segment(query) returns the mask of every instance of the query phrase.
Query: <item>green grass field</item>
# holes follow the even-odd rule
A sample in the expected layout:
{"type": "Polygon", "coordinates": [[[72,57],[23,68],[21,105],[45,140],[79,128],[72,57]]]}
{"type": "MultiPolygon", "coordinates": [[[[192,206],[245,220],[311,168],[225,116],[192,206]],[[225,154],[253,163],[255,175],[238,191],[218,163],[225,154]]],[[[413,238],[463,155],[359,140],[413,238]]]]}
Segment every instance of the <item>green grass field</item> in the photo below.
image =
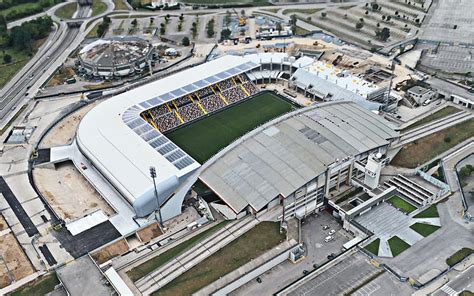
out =
{"type": "Polygon", "coordinates": [[[213,155],[236,139],[258,126],[295,108],[296,107],[272,93],[266,92],[253,98],[191,124],[166,134],[169,139],[184,150],[198,162],[203,163],[213,155]]]}
{"type": "Polygon", "coordinates": [[[416,223],[412,225],[411,224],[410,228],[418,233],[423,236],[426,237],[440,228],[442,227],[438,226],[422,223],[416,223]]]}
{"type": "Polygon", "coordinates": [[[178,277],[151,295],[156,296],[191,295],[204,287],[217,280],[221,277],[254,259],[276,246],[285,240],[286,234],[280,232],[280,227],[278,222],[263,221],[218,251],[178,277]]]}
{"type": "Polygon", "coordinates": [[[151,259],[136,267],[130,270],[127,274],[132,281],[136,281],[141,278],[158,268],[172,259],[176,257],[187,250],[193,246],[198,242],[202,240],[216,232],[231,221],[224,221],[196,235],[176,246],[151,259]]]}
{"type": "Polygon", "coordinates": [[[47,275],[40,278],[18,290],[9,295],[14,296],[41,296],[53,291],[55,286],[60,284],[55,272],[51,274],[47,275]]]}
{"type": "Polygon", "coordinates": [[[437,208],[435,204],[432,205],[426,209],[414,216],[414,218],[438,218],[439,216],[439,214],[437,208]]]}
{"type": "Polygon", "coordinates": [[[397,236],[394,236],[388,240],[388,243],[390,247],[393,257],[395,257],[410,247],[410,245],[401,239],[397,236]]]}
{"type": "Polygon", "coordinates": [[[400,197],[395,195],[393,196],[386,201],[391,204],[395,207],[399,209],[408,214],[416,210],[416,207],[406,201],[400,197]]]}
{"type": "Polygon", "coordinates": [[[453,254],[453,255],[446,259],[446,263],[451,267],[462,261],[465,258],[469,256],[474,253],[474,250],[473,250],[469,248],[462,248],[462,249],[453,254]]]}
{"type": "Polygon", "coordinates": [[[365,245],[364,249],[377,256],[378,256],[378,252],[380,243],[380,239],[378,238],[372,242],[366,246],[365,245]]]}

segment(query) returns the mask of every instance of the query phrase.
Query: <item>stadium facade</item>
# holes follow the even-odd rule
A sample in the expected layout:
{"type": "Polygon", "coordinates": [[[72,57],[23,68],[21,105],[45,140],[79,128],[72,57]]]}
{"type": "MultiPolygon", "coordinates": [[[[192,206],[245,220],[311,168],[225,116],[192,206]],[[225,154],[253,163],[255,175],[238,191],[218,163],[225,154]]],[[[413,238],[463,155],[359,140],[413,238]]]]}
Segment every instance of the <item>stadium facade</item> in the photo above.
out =
{"type": "Polygon", "coordinates": [[[351,181],[354,177],[365,176],[365,185],[369,187],[377,186],[380,164],[373,161],[374,155],[378,155],[380,162],[386,161],[385,155],[390,144],[397,139],[399,135],[388,121],[353,102],[347,101],[332,101],[294,111],[273,120],[247,134],[221,151],[205,163],[200,170],[199,179],[221,198],[222,202],[213,206],[230,219],[249,213],[256,214],[269,210],[278,205],[284,205],[285,218],[293,216],[303,216],[323,206],[331,192],[345,185],[351,185],[351,181]]]}

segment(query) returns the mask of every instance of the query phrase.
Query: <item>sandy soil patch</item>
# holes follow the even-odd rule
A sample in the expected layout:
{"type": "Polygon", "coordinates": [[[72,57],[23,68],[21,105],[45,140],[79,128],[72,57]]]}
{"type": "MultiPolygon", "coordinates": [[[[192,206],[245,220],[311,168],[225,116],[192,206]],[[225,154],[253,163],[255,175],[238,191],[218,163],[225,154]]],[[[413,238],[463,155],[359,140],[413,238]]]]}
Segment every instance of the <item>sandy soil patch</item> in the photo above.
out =
{"type": "Polygon", "coordinates": [[[113,209],[108,204],[76,168],[71,161],[56,165],[56,169],[46,168],[36,168],[33,172],[36,183],[39,189],[52,207],[59,216],[66,221],[76,219],[101,209],[105,214],[109,216],[115,213],[113,209]]]}
{"type": "Polygon", "coordinates": [[[142,242],[146,243],[150,241],[154,238],[159,236],[163,233],[160,228],[157,222],[152,224],[142,229],[137,232],[138,235],[142,241],[142,242]]]}
{"type": "Polygon", "coordinates": [[[0,231],[2,231],[8,228],[8,225],[3,216],[3,215],[0,214],[0,231]]]}
{"type": "Polygon", "coordinates": [[[16,240],[12,233],[0,236],[0,254],[2,259],[0,259],[0,288],[7,286],[13,282],[13,281],[17,281],[35,272],[28,259],[20,246],[16,240]]]}
{"type": "Polygon", "coordinates": [[[46,135],[41,144],[41,148],[46,148],[71,144],[73,140],[78,126],[85,114],[98,104],[97,102],[94,102],[69,115],[61,121],[46,135]]]}
{"type": "Polygon", "coordinates": [[[127,242],[123,239],[121,239],[116,242],[105,247],[91,255],[98,264],[101,264],[117,256],[119,256],[123,254],[129,250],[129,248],[127,242]]]}

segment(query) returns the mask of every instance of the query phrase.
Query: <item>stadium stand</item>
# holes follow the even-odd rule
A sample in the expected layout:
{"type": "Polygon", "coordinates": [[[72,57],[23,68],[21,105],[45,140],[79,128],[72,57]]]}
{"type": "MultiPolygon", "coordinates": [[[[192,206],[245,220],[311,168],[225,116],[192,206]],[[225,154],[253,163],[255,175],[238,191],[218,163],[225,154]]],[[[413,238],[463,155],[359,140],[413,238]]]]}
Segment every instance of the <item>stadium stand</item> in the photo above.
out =
{"type": "Polygon", "coordinates": [[[210,86],[198,90],[191,94],[187,94],[172,101],[158,106],[148,110],[142,114],[154,127],[159,129],[162,133],[175,128],[184,123],[187,123],[204,115],[218,110],[229,104],[235,103],[255,94],[259,91],[246,75],[239,75],[222,81],[210,86]]]}
{"type": "Polygon", "coordinates": [[[225,105],[225,103],[219,98],[215,95],[211,95],[201,100],[201,103],[202,105],[208,113],[218,110],[224,107],[225,105]]]}

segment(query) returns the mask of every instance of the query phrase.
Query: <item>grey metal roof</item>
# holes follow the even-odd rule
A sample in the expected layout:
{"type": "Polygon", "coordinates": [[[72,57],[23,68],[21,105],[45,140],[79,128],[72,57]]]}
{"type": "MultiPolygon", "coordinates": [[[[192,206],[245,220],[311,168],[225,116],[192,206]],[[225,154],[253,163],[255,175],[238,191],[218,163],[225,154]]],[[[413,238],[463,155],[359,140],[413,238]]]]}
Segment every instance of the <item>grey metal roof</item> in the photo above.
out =
{"type": "Polygon", "coordinates": [[[237,213],[241,211],[248,205],[258,211],[280,194],[286,197],[313,179],[326,171],[328,166],[338,159],[356,155],[388,144],[388,140],[394,138],[399,135],[388,121],[353,102],[345,101],[335,101],[321,104],[294,111],[272,121],[254,130],[224,149],[204,164],[199,178],[206,184],[230,206],[237,213]]]}

